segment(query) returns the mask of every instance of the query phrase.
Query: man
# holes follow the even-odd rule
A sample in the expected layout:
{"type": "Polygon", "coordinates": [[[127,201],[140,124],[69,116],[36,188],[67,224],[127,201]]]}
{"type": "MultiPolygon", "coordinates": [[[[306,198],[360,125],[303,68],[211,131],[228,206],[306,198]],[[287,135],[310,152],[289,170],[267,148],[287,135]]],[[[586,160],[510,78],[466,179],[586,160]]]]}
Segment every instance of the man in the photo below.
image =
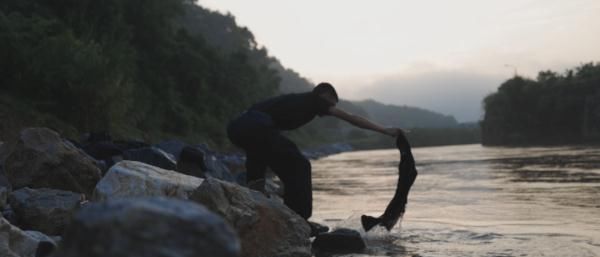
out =
{"type": "Polygon", "coordinates": [[[304,218],[308,220],[312,213],[311,165],[293,142],[280,134],[280,130],[293,130],[309,122],[316,116],[332,116],[344,120],[357,127],[376,131],[394,137],[400,133],[400,129],[392,128],[385,128],[362,117],[345,112],[335,107],[338,97],[334,87],[328,83],[320,83],[311,92],[281,95],[256,104],[230,122],[227,129],[228,135],[232,143],[242,148],[246,153],[247,182],[250,188],[264,192],[264,180],[266,167],[270,167],[284,184],[284,203],[304,218]]]}

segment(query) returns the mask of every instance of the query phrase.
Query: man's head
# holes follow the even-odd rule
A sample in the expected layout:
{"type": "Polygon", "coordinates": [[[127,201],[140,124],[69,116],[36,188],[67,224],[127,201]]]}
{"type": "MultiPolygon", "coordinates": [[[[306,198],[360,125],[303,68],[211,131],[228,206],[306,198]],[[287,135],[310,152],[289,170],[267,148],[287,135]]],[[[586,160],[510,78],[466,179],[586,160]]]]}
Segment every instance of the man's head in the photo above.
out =
{"type": "Polygon", "coordinates": [[[323,83],[319,83],[313,90],[313,94],[314,93],[321,97],[325,99],[329,102],[334,105],[339,101],[337,93],[334,88],[331,84],[326,82],[321,82],[323,83]]]}

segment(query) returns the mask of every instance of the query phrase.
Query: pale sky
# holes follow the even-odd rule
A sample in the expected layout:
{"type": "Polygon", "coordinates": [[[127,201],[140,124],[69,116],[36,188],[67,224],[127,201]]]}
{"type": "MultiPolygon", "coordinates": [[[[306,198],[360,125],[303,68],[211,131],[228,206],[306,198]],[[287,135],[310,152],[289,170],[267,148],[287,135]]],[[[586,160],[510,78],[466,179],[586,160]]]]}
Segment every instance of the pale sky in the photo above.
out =
{"type": "Polygon", "coordinates": [[[248,27],[254,34],[258,43],[264,46],[287,67],[295,70],[313,82],[329,81],[333,84],[342,98],[359,100],[369,98],[392,104],[416,106],[455,116],[460,121],[475,121],[480,119],[482,114],[481,101],[484,96],[496,90],[500,83],[513,75],[515,69],[518,74],[534,78],[538,71],[549,69],[561,72],[582,63],[600,61],[600,0],[423,0],[419,1],[391,0],[310,0],[296,1],[274,0],[199,0],[198,4],[213,10],[233,13],[239,25],[248,27]]]}

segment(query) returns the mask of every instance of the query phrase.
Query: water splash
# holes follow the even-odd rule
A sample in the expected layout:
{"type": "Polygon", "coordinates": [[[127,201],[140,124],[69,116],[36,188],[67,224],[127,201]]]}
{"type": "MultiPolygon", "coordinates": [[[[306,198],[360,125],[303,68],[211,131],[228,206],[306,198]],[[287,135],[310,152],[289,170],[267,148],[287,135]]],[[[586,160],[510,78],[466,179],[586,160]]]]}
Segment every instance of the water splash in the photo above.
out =
{"type": "Polygon", "coordinates": [[[348,217],[338,221],[332,226],[332,230],[343,228],[355,230],[355,231],[359,232],[367,247],[363,254],[337,255],[335,256],[345,256],[349,257],[352,256],[356,257],[361,256],[410,256],[402,245],[399,241],[401,237],[401,227],[402,219],[400,219],[395,227],[389,232],[385,227],[377,225],[367,232],[364,231],[361,224],[361,217],[362,213],[354,212],[348,217]]]}

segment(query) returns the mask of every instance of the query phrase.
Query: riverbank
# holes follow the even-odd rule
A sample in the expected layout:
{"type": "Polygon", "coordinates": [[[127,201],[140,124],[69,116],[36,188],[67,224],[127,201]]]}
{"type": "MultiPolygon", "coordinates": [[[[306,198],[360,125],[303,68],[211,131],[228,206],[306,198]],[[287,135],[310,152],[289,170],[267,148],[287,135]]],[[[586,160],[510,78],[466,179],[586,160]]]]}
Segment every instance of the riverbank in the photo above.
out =
{"type": "Polygon", "coordinates": [[[63,138],[56,132],[41,127],[22,130],[15,146],[1,145],[0,185],[2,217],[0,221],[0,243],[8,247],[0,248],[0,256],[38,257],[51,256],[171,256],[175,254],[179,256],[311,256],[310,229],[305,221],[275,198],[269,199],[236,183],[236,174],[217,158],[218,154],[203,145],[190,145],[174,140],[152,145],[137,141],[117,141],[104,134],[93,134],[78,142],[63,138]]]}
{"type": "MultiPolygon", "coordinates": [[[[269,197],[245,187],[244,157],[239,154],[225,153],[212,150],[205,144],[188,144],[174,139],[154,144],[133,140],[116,140],[106,133],[87,134],[79,140],[68,139],[48,128],[26,128],[9,144],[0,142],[0,209],[2,213],[0,220],[0,243],[8,247],[0,249],[0,256],[36,257],[55,256],[63,257],[78,256],[165,256],[165,252],[176,253],[180,256],[240,256],[307,257],[312,255],[310,236],[311,230],[308,223],[285,205],[278,195],[277,183],[267,182],[269,197]]],[[[302,151],[311,159],[351,150],[348,144],[335,144],[302,151]]]]}

